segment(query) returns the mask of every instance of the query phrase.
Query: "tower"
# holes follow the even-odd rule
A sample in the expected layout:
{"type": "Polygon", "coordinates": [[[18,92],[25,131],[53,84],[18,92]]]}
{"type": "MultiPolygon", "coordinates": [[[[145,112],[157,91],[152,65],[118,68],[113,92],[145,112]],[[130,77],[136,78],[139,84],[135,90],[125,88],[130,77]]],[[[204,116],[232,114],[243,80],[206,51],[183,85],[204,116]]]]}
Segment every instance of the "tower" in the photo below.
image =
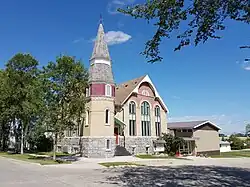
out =
{"type": "Polygon", "coordinates": [[[113,75],[110,55],[108,50],[108,46],[105,40],[105,34],[102,22],[100,23],[91,58],[90,57],[89,80],[89,101],[87,105],[88,109],[87,118],[87,128],[84,129],[85,136],[114,137],[114,105],[115,87],[113,75]]]}

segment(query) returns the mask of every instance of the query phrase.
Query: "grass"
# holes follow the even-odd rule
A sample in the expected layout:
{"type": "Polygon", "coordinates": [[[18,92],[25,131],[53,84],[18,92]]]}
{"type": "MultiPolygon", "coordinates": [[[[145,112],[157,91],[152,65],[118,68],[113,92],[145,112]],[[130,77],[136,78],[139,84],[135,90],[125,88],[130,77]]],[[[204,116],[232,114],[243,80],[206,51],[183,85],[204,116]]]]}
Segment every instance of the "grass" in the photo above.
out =
{"type": "MultiPolygon", "coordinates": [[[[53,152],[39,152],[34,154],[41,155],[45,155],[53,157],[51,156],[53,156],[53,152]]],[[[73,154],[59,152],[56,152],[56,156],[70,156],[73,154]]]]}
{"type": "Polygon", "coordinates": [[[231,158],[246,157],[250,157],[250,151],[240,151],[239,149],[239,151],[223,152],[219,154],[221,155],[214,155],[210,157],[214,158],[231,158]]]}
{"type": "Polygon", "coordinates": [[[3,152],[2,153],[1,151],[0,156],[13,159],[24,161],[35,163],[37,163],[42,165],[46,165],[63,164],[68,164],[72,162],[64,161],[55,161],[51,159],[38,157],[27,154],[14,154],[3,152]]]}
{"type": "Polygon", "coordinates": [[[107,167],[112,167],[127,166],[144,166],[144,165],[131,162],[106,162],[104,163],[98,163],[101,165],[107,167]]]}

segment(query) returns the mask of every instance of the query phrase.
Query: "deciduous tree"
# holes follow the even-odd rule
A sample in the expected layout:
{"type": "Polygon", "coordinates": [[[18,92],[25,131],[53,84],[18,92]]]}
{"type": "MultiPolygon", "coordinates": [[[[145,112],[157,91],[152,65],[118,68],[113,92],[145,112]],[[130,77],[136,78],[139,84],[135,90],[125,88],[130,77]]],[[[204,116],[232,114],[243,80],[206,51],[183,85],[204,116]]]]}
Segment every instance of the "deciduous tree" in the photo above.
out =
{"type": "Polygon", "coordinates": [[[44,82],[46,86],[46,93],[45,97],[46,105],[47,109],[45,122],[47,129],[53,133],[54,137],[54,154],[53,158],[55,159],[56,145],[58,137],[63,135],[64,131],[73,128],[75,128],[76,124],[80,124],[82,120],[81,117],[85,110],[85,95],[82,93],[85,93],[85,85],[87,85],[87,72],[81,62],[77,60],[73,57],[67,56],[61,56],[56,59],[56,62],[51,62],[45,67],[43,72],[44,76],[44,82]]]}
{"type": "Polygon", "coordinates": [[[18,126],[21,132],[20,142],[21,142],[20,148],[21,154],[23,154],[24,144],[24,137],[27,132],[27,128],[31,121],[37,114],[42,103],[41,90],[41,85],[38,78],[39,72],[37,67],[39,62],[33,57],[29,54],[24,54],[18,53],[6,63],[6,80],[8,95],[6,99],[7,103],[6,105],[8,109],[8,118],[13,125],[14,126],[18,126]]]}
{"type": "MultiPolygon", "coordinates": [[[[143,53],[148,59],[149,62],[154,62],[162,60],[162,57],[158,54],[160,53],[159,46],[163,38],[171,38],[174,36],[180,41],[178,46],[174,50],[179,50],[183,47],[192,44],[196,46],[200,43],[205,43],[209,38],[216,39],[222,38],[217,32],[226,29],[225,22],[228,19],[248,24],[250,23],[250,0],[190,0],[192,1],[184,0],[145,0],[145,3],[138,4],[133,6],[129,6],[125,9],[117,9],[121,12],[134,18],[139,18],[144,19],[155,26],[156,31],[152,39],[147,42],[143,53]]],[[[242,44],[244,49],[250,47],[246,44],[242,44]]]]}

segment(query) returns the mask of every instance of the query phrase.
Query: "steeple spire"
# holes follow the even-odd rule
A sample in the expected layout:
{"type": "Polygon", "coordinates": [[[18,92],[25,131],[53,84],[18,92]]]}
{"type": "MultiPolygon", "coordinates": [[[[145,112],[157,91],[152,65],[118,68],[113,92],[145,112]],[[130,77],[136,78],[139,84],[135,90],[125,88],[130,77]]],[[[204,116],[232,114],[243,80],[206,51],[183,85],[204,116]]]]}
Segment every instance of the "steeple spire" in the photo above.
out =
{"type": "Polygon", "coordinates": [[[102,22],[102,17],[100,17],[100,22],[97,35],[95,42],[94,47],[92,54],[92,56],[90,60],[97,59],[110,61],[111,60],[110,55],[108,50],[108,46],[105,40],[105,34],[102,22]]]}
{"type": "Polygon", "coordinates": [[[105,40],[105,34],[102,22],[102,18],[101,17],[100,21],[97,35],[94,46],[93,52],[90,61],[89,76],[89,80],[90,84],[97,84],[103,83],[107,84],[114,85],[114,79],[112,71],[111,60],[110,55],[108,50],[108,46],[105,40]]]}
{"type": "Polygon", "coordinates": [[[100,22],[98,23],[103,24],[103,21],[102,14],[100,14],[100,22]]]}

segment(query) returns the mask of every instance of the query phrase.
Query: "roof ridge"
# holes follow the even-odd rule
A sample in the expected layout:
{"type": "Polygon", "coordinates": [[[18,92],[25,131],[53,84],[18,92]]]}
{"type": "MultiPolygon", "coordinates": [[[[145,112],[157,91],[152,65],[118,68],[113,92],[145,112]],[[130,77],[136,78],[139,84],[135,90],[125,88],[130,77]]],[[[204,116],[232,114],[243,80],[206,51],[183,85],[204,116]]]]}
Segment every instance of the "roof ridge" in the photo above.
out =
{"type": "Polygon", "coordinates": [[[201,122],[210,121],[208,120],[192,120],[190,121],[179,121],[167,122],[170,123],[182,123],[195,122],[201,122]]]}
{"type": "Polygon", "coordinates": [[[131,79],[125,82],[120,83],[115,86],[120,86],[125,84],[129,82],[135,81],[135,80],[143,78],[147,76],[147,74],[136,78],[131,79]]]}

